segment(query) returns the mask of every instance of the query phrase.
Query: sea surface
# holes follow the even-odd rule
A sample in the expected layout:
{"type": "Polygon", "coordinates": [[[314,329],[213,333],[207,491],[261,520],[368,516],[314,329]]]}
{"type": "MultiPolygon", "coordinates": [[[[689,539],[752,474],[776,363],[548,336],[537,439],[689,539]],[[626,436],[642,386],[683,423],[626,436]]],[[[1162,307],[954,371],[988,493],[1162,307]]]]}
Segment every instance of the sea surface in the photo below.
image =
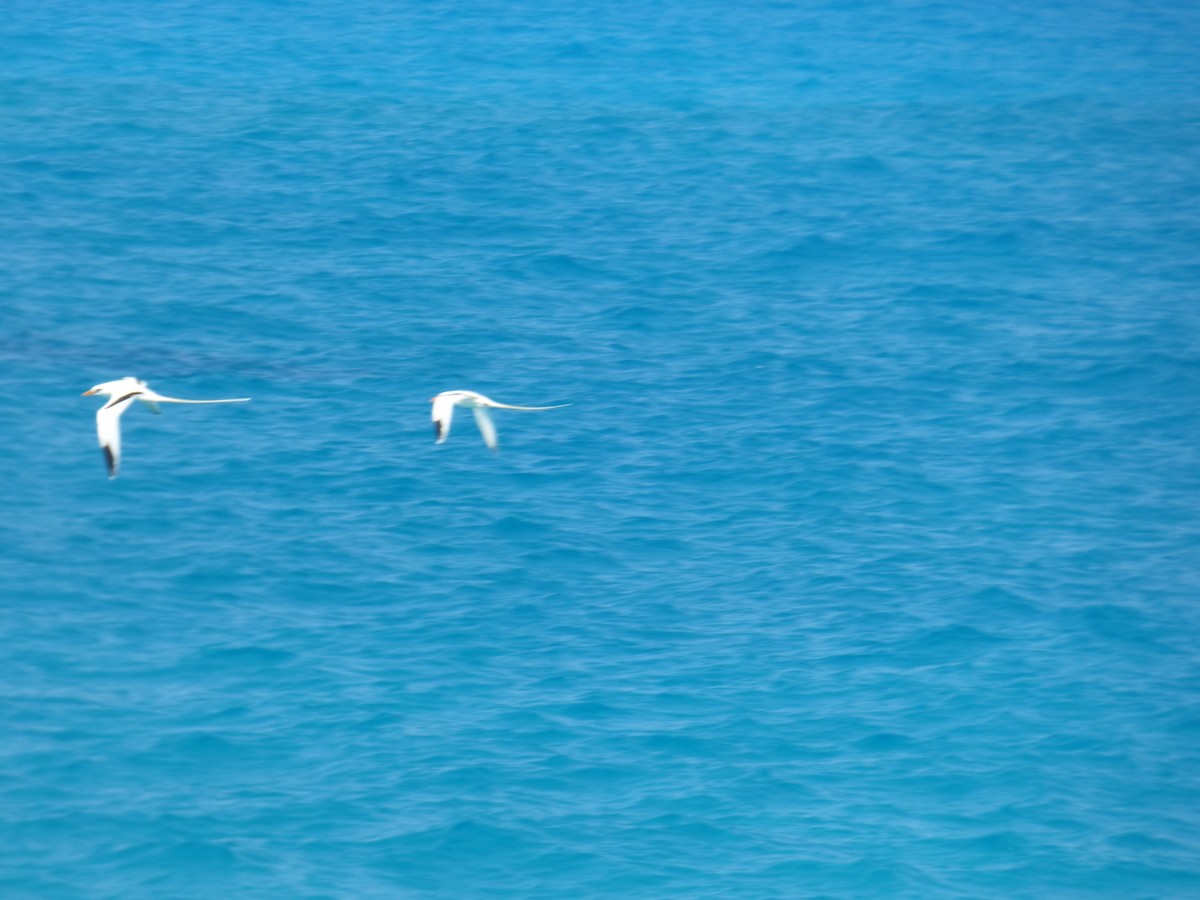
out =
{"type": "Polygon", "coordinates": [[[494,2],[102,2],[7,0],[0,15],[0,367],[7,394],[0,457],[0,898],[1184,898],[1200,896],[1200,13],[1194,0],[1134,2],[494,2]],[[252,397],[250,404],[129,409],[120,477],[107,480],[87,388],[129,374],[182,398],[252,397]],[[567,409],[496,413],[501,449],[489,453],[466,409],[435,446],[428,398],[447,389],[475,389],[506,403],[567,409]]]}

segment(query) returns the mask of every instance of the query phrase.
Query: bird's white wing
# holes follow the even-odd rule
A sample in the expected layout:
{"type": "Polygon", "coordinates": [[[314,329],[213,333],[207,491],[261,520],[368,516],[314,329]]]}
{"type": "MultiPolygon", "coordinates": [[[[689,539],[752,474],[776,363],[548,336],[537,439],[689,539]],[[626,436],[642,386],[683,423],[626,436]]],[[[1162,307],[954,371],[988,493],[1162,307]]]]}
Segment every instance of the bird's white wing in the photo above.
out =
{"type": "Polygon", "coordinates": [[[496,450],[498,445],[497,433],[493,422],[486,408],[482,407],[475,407],[472,409],[477,424],[485,442],[489,449],[496,450]]]}
{"type": "Polygon", "coordinates": [[[117,403],[106,405],[96,412],[98,441],[104,453],[108,472],[110,479],[116,477],[119,468],[121,452],[120,417],[133,401],[132,395],[117,403]]]}
{"type": "Polygon", "coordinates": [[[432,419],[437,444],[444,442],[450,431],[453,415],[455,400],[453,396],[440,395],[434,399],[432,406],[432,419]]]}

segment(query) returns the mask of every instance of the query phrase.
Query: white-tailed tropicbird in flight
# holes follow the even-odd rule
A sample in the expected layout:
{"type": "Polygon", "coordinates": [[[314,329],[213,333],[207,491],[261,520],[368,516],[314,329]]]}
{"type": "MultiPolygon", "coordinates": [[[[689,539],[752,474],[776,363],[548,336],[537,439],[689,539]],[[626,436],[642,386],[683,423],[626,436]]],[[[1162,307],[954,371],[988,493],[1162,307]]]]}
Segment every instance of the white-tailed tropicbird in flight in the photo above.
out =
{"type": "Polygon", "coordinates": [[[431,399],[432,407],[432,418],[437,444],[444,442],[450,431],[454,408],[459,407],[471,409],[484,440],[490,449],[496,450],[498,445],[497,432],[487,409],[505,409],[531,411],[561,408],[570,404],[553,406],[533,407],[514,406],[497,402],[479,393],[465,390],[454,390],[441,393],[431,399]]]}
{"type": "Polygon", "coordinates": [[[97,411],[96,419],[99,443],[104,453],[110,479],[116,477],[120,462],[120,417],[135,400],[141,401],[155,413],[159,412],[156,404],[160,402],[198,404],[245,402],[251,398],[240,398],[216,400],[188,400],[163,396],[148,388],[145,382],[132,377],[126,377],[122,379],[98,384],[81,395],[108,395],[111,399],[97,411]]]}

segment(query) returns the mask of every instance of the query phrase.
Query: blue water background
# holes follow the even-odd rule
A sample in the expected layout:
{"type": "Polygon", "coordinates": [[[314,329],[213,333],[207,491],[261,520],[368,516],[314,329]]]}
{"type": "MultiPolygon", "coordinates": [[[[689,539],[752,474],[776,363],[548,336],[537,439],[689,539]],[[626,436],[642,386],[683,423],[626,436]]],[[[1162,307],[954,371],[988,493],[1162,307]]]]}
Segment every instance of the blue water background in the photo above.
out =
{"type": "Polygon", "coordinates": [[[1191,2],[491,3],[10,2],[0,21],[0,355],[10,405],[0,445],[0,894],[6,897],[1184,897],[1200,895],[1200,520],[1200,52],[1200,7],[1191,2]],[[121,477],[106,480],[86,388],[127,374],[181,397],[253,396],[249,405],[130,410],[121,477]],[[558,411],[497,414],[502,449],[490,455],[464,411],[446,445],[434,447],[427,398],[456,387],[558,411]]]}

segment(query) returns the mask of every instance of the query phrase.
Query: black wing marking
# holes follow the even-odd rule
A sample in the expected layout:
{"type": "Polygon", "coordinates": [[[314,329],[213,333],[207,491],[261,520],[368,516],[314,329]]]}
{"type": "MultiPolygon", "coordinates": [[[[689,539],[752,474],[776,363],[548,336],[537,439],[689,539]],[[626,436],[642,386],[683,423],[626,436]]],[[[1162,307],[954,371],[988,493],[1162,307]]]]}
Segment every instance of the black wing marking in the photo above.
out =
{"type": "Polygon", "coordinates": [[[142,391],[134,391],[120,397],[120,398],[111,401],[103,408],[111,408],[124,401],[143,393],[142,391]]]}

